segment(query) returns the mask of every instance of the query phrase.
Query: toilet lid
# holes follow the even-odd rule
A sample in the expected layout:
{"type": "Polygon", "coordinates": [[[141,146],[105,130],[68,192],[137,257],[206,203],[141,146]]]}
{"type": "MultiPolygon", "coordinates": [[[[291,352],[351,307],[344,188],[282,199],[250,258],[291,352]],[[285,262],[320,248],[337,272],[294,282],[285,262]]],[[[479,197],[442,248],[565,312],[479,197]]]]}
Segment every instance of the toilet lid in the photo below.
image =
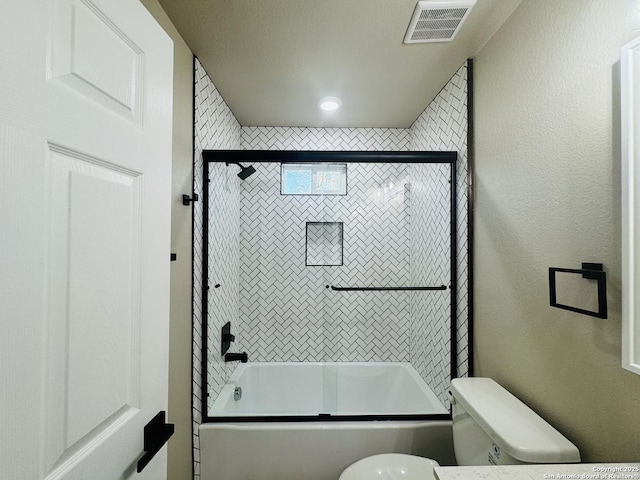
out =
{"type": "Polygon", "coordinates": [[[422,457],[412,455],[400,454],[382,454],[368,457],[356,462],[343,471],[338,480],[435,480],[433,468],[439,465],[436,461],[422,457]]]}

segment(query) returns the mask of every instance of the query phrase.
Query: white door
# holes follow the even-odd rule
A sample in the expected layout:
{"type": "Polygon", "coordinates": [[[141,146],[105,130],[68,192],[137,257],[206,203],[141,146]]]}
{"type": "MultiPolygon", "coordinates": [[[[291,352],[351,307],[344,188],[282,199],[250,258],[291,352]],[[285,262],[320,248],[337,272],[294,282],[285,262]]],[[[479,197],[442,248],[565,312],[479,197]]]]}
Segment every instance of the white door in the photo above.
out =
{"type": "Polygon", "coordinates": [[[0,11],[0,478],[4,480],[64,479],[115,480],[134,478],[158,480],[166,477],[166,448],[138,475],[135,462],[143,454],[143,428],[148,421],[167,406],[171,117],[172,95],[172,42],[137,0],[1,0],[0,11]]]}

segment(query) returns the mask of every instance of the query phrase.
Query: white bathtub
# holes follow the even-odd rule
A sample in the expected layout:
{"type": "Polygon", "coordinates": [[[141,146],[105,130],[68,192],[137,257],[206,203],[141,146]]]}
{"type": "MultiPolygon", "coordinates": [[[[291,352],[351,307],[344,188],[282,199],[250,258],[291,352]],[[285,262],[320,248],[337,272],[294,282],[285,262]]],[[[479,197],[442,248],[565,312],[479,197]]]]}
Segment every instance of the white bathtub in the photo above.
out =
{"type": "Polygon", "coordinates": [[[310,421],[306,422],[265,421],[269,416],[330,415],[388,415],[443,414],[449,413],[408,363],[281,363],[249,363],[238,367],[208,413],[218,421],[200,425],[201,480],[336,480],[348,465],[369,455],[392,452],[419,455],[435,459],[442,465],[454,465],[451,420],[310,421]],[[256,417],[257,422],[224,421],[224,417],[256,417]],[[240,385],[243,391],[242,400],[234,401],[233,390],[240,385]]]}
{"type": "Polygon", "coordinates": [[[448,411],[409,363],[246,363],[238,366],[208,412],[210,417],[273,416],[312,416],[321,414],[336,415],[399,415],[448,414],[448,411]],[[238,386],[243,390],[240,400],[234,400],[234,392],[238,386]]]}

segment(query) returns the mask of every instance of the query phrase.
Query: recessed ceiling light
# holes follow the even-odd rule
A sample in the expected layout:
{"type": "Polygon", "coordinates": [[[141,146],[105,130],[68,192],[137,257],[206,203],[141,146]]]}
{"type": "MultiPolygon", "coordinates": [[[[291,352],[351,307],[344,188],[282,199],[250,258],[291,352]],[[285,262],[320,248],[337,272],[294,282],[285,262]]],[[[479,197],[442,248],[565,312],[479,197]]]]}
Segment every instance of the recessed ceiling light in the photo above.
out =
{"type": "Polygon", "coordinates": [[[320,99],[317,105],[319,109],[326,111],[334,111],[340,108],[342,104],[342,100],[340,98],[332,96],[328,96],[320,99]]]}

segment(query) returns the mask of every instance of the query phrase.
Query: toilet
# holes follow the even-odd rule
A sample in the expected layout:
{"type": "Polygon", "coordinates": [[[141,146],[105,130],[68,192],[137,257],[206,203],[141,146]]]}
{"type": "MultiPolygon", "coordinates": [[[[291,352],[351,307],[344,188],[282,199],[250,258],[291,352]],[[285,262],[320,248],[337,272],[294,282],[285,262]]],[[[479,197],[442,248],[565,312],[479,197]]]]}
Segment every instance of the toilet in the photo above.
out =
{"type": "MultiPolygon", "coordinates": [[[[522,402],[490,378],[456,378],[451,383],[454,451],[459,466],[485,465],[503,465],[575,463],[581,462],[578,448],[522,402]]],[[[367,457],[356,462],[343,471],[338,480],[430,480],[435,479],[434,468],[439,464],[434,460],[411,455],[391,453],[367,457]]]]}

